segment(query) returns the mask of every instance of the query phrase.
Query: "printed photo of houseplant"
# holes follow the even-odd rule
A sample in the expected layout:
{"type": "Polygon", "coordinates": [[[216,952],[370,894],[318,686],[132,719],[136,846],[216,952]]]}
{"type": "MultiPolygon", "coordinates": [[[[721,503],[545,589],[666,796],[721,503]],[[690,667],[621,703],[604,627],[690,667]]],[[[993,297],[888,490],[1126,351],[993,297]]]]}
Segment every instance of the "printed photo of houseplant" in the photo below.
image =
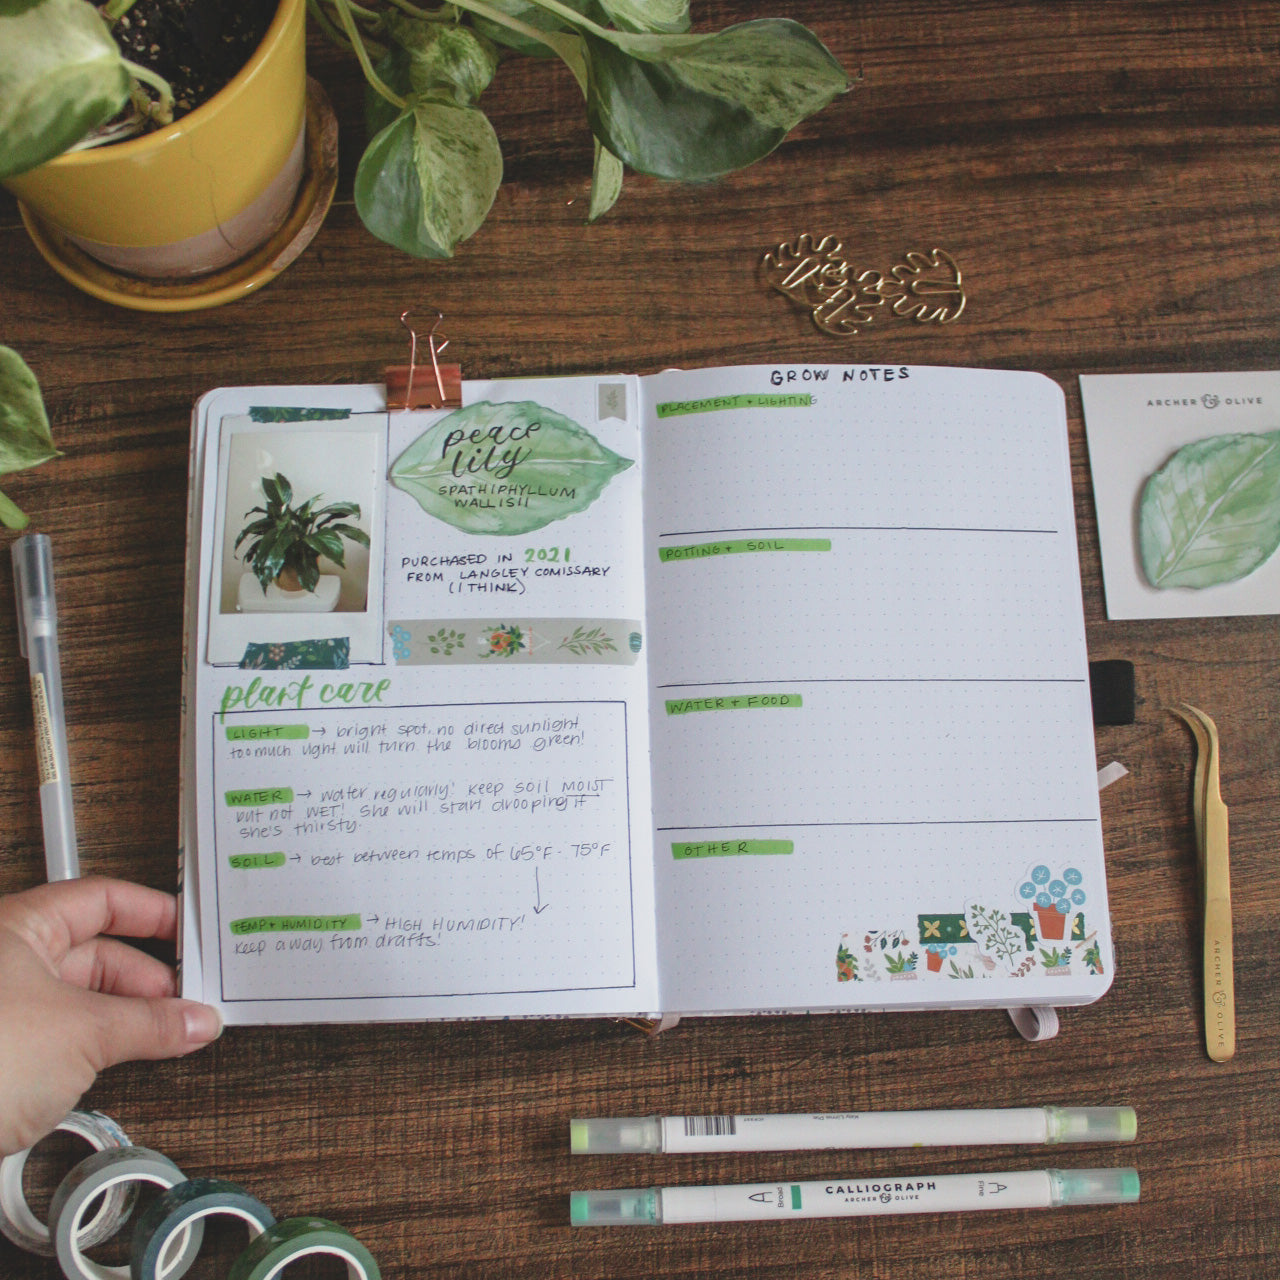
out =
{"type": "Polygon", "coordinates": [[[317,494],[295,505],[292,485],[282,473],[262,478],[261,485],[265,504],[251,508],[245,516],[257,516],[241,529],[233,546],[238,555],[242,544],[246,544],[242,557],[261,586],[264,596],[273,584],[285,592],[315,592],[320,581],[320,560],[325,558],[339,568],[345,567],[344,539],[368,548],[369,536],[350,520],[361,518],[360,504],[344,500],[318,507],[322,495],[317,494]]]}

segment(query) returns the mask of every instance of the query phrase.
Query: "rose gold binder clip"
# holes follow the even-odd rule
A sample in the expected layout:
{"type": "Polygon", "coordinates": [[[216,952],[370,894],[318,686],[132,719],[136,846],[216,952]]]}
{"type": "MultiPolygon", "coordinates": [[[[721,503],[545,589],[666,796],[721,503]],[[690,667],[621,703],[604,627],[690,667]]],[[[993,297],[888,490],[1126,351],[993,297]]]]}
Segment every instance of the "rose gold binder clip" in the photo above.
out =
{"type": "Polygon", "coordinates": [[[435,321],[426,337],[431,363],[429,374],[425,367],[419,367],[417,361],[418,335],[408,321],[411,312],[407,309],[398,317],[411,336],[409,365],[387,366],[384,375],[388,409],[396,409],[461,407],[461,364],[442,364],[439,357],[450,341],[437,333],[444,314],[437,310],[435,321]]]}

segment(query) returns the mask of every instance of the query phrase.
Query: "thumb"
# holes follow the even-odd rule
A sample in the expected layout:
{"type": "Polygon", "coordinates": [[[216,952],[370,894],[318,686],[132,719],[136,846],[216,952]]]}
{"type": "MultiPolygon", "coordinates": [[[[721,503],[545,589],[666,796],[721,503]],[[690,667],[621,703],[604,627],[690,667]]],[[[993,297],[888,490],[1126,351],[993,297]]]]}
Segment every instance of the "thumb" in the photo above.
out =
{"type": "Polygon", "coordinates": [[[223,1023],[219,1011],[213,1006],[173,997],[125,997],[102,995],[95,998],[98,1029],[96,1070],[128,1061],[160,1059],[181,1056],[203,1047],[221,1035],[223,1023]]]}

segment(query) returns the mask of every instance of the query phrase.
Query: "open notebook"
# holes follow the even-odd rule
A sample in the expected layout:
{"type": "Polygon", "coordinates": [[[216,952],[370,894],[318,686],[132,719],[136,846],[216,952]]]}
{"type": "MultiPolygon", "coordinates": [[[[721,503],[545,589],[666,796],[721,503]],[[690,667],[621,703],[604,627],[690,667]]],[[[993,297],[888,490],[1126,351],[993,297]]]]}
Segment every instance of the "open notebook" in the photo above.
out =
{"type": "Polygon", "coordinates": [[[1058,386],[1037,374],[919,367],[752,367],[464,384],[462,410],[387,412],[381,386],[224,388],[205,395],[194,412],[183,740],[183,994],[221,1005],[228,1023],[573,1015],[639,1015],[1081,1004],[1104,993],[1113,970],[1064,403],[1058,386]],[[296,536],[322,552],[301,586],[271,576],[296,536]],[[311,531],[280,532],[298,514],[311,531]]]}

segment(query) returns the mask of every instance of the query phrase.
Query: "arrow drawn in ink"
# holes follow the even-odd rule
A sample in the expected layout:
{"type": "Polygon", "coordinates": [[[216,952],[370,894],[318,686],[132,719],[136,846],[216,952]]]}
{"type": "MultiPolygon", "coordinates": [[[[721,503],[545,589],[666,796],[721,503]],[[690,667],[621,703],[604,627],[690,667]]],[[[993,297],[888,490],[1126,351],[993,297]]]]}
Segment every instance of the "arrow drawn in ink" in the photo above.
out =
{"type": "Polygon", "coordinates": [[[549,904],[541,904],[540,884],[538,868],[535,867],[535,886],[537,897],[537,904],[534,908],[535,914],[539,914],[549,906],[549,904]]]}

